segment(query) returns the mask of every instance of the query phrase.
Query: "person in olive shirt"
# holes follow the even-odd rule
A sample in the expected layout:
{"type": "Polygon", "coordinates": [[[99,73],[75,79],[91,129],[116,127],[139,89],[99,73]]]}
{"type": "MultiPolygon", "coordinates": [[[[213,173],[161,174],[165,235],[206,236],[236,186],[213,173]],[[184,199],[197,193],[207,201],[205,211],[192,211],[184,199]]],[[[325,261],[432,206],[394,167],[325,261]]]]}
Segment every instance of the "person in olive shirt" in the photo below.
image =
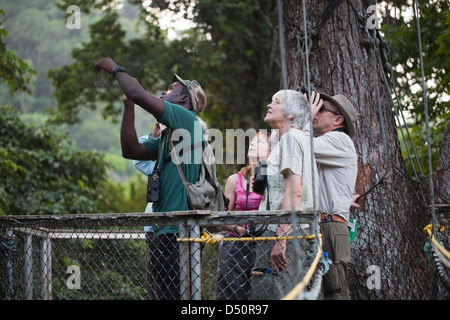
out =
{"type": "MultiPolygon", "coordinates": [[[[124,109],[121,130],[121,144],[123,156],[130,159],[139,160],[157,160],[160,171],[160,198],[153,205],[153,212],[185,211],[189,210],[186,193],[175,163],[171,160],[164,164],[164,159],[170,159],[169,140],[171,136],[175,147],[181,156],[181,165],[187,180],[191,183],[198,181],[201,162],[201,148],[189,148],[190,152],[181,153],[179,146],[195,146],[202,142],[204,133],[202,125],[196,114],[203,111],[206,105],[206,94],[197,81],[184,80],[175,74],[169,87],[159,98],[147,93],[136,79],[127,74],[125,68],[119,66],[110,58],[103,58],[95,64],[95,71],[98,73],[104,70],[115,78],[123,93],[124,109]],[[139,142],[134,125],[134,104],[138,105],[155,117],[157,121],[167,126],[158,138],[151,138],[143,143],[139,142]]],[[[155,237],[148,246],[153,247],[151,258],[154,289],[152,299],[180,299],[179,280],[179,247],[177,241],[178,228],[174,225],[155,228],[155,237]]]]}

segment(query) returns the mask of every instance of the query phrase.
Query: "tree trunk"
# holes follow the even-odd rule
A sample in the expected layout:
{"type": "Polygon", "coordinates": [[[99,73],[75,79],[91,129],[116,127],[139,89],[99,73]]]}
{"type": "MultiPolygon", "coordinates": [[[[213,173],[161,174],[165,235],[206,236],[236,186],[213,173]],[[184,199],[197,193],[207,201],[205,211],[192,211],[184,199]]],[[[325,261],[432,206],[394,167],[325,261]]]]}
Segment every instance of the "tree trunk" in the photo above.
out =
{"type": "MultiPolygon", "coordinates": [[[[328,2],[307,0],[306,5],[307,29],[311,44],[309,56],[310,85],[313,90],[333,95],[341,93],[348,97],[355,107],[358,117],[354,141],[358,155],[358,175],[356,193],[364,195],[360,201],[361,209],[351,211],[358,224],[358,231],[352,243],[352,260],[349,267],[348,279],[352,293],[352,299],[422,299],[427,297],[431,270],[423,249],[426,239],[422,231],[424,226],[429,223],[426,204],[424,198],[413,181],[408,178],[401,154],[394,114],[391,105],[387,88],[383,80],[384,72],[375,55],[384,42],[375,48],[367,40],[367,30],[374,34],[371,30],[362,28],[367,23],[358,21],[358,13],[365,15],[366,9],[360,1],[343,1],[326,21],[322,21],[320,17],[328,2]]],[[[307,83],[306,56],[297,55],[298,47],[303,48],[304,35],[302,1],[286,0],[283,4],[284,31],[287,87],[294,89],[307,83]],[[297,41],[296,32],[302,40],[297,41]]]]}
{"type": "MultiPolygon", "coordinates": [[[[450,123],[448,123],[443,138],[440,145],[439,154],[439,158],[436,167],[434,179],[433,183],[434,187],[435,203],[435,210],[436,224],[439,225],[448,227],[448,217],[450,217],[450,172],[449,168],[450,158],[450,123]]],[[[443,280],[442,274],[449,274],[444,272],[441,273],[437,271],[432,284],[432,299],[443,300],[450,300],[450,291],[443,280]]],[[[449,248],[450,242],[450,237],[448,237],[448,232],[437,232],[436,229],[434,235],[439,243],[445,248],[449,248]]],[[[440,261],[440,266],[436,263],[436,268],[442,268],[441,271],[446,269],[440,261]]]]}
{"type": "Polygon", "coordinates": [[[436,168],[434,179],[435,203],[440,204],[450,204],[450,172],[449,168],[450,164],[450,122],[446,128],[443,139],[442,139],[439,152],[439,159],[436,168]]]}

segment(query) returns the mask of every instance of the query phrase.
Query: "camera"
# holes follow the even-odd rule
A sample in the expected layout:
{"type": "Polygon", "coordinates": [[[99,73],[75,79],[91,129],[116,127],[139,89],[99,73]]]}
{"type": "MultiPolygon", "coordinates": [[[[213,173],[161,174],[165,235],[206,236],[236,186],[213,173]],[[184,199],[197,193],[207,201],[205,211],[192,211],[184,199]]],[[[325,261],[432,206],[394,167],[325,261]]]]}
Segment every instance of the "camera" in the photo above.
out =
{"type": "Polygon", "coordinates": [[[258,194],[263,194],[265,188],[267,184],[267,162],[263,160],[259,162],[259,166],[255,169],[255,173],[253,187],[253,191],[258,194]]]}
{"type": "Polygon", "coordinates": [[[159,173],[157,169],[155,168],[152,173],[148,175],[147,194],[147,202],[154,202],[158,200],[159,200],[160,190],[160,182],[159,173]]]}
{"type": "Polygon", "coordinates": [[[310,90],[308,86],[302,86],[302,87],[297,89],[296,91],[298,91],[304,94],[307,94],[308,100],[310,96],[310,90]]]}

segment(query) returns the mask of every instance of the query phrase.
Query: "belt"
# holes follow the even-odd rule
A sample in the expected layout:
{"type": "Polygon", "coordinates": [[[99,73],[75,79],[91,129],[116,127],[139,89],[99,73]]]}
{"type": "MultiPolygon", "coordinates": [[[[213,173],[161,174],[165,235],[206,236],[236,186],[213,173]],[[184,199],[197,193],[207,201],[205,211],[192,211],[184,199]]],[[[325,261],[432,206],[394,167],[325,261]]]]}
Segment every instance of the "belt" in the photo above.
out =
{"type": "Polygon", "coordinates": [[[320,218],[321,218],[321,222],[333,221],[334,222],[339,222],[343,223],[347,225],[347,221],[345,219],[338,215],[323,213],[321,213],[320,218]]]}

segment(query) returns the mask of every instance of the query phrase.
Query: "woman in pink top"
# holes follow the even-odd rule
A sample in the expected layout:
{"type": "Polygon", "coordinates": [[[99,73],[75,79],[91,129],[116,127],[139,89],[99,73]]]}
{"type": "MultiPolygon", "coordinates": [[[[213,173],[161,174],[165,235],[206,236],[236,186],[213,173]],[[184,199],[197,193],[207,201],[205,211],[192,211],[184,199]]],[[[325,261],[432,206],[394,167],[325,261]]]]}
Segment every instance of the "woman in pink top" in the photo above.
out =
{"type": "MultiPolygon", "coordinates": [[[[216,299],[231,300],[248,300],[250,292],[250,274],[256,258],[254,250],[256,244],[254,242],[242,241],[223,241],[219,254],[219,261],[216,294],[216,299]]],[[[243,168],[237,173],[230,176],[227,181],[225,188],[225,195],[230,201],[228,211],[253,211],[258,209],[263,196],[253,192],[252,187],[252,179],[256,168],[261,160],[266,160],[269,153],[269,137],[264,131],[260,131],[255,136],[250,143],[247,155],[250,164],[243,168]]],[[[248,232],[249,225],[227,225],[225,227],[230,237],[239,237],[248,232]]]]}

